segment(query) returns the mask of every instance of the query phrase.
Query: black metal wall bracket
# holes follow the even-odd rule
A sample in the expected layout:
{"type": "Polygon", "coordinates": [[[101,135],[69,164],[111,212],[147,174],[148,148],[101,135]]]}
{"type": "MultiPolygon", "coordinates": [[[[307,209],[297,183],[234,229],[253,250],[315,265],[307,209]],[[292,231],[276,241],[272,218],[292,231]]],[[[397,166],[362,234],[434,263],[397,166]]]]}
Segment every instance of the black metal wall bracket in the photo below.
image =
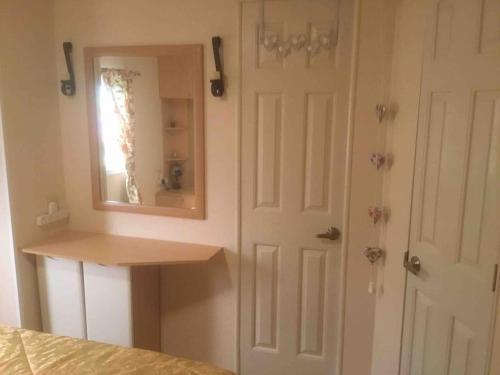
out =
{"type": "Polygon", "coordinates": [[[212,42],[214,57],[215,65],[217,76],[217,78],[210,80],[211,84],[211,92],[214,97],[223,97],[225,89],[224,81],[224,77],[222,65],[221,60],[221,47],[222,41],[221,37],[217,36],[212,38],[212,42]]]}
{"type": "Polygon", "coordinates": [[[63,47],[65,56],[66,64],[69,76],[69,80],[61,80],[61,91],[63,95],[68,96],[73,96],[76,91],[75,79],[72,61],[72,42],[64,42],[63,47]]]}

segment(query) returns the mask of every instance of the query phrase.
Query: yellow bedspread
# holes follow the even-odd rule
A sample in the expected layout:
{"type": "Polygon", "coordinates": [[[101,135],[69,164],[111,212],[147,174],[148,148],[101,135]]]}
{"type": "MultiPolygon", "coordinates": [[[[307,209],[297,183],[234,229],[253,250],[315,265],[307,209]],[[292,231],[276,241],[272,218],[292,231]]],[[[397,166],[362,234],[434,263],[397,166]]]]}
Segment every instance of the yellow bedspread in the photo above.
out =
{"type": "Polygon", "coordinates": [[[45,375],[115,374],[151,374],[174,375],[232,375],[232,372],[220,369],[208,364],[170,356],[165,354],[143,350],[126,348],[89,341],[57,336],[23,329],[16,329],[0,326],[0,375],[7,375],[11,374],[20,375],[30,374],[45,375]]]}

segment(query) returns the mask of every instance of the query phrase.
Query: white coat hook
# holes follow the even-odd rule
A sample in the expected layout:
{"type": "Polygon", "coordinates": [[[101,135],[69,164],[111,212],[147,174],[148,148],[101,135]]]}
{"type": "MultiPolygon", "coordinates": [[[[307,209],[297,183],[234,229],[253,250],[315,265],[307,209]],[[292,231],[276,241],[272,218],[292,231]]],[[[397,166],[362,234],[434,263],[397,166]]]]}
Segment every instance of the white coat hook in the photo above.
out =
{"type": "Polygon", "coordinates": [[[67,220],[69,217],[69,212],[65,209],[59,208],[56,202],[49,202],[48,209],[47,213],[41,215],[36,218],[36,224],[41,227],[48,225],[55,222],[67,220]]]}

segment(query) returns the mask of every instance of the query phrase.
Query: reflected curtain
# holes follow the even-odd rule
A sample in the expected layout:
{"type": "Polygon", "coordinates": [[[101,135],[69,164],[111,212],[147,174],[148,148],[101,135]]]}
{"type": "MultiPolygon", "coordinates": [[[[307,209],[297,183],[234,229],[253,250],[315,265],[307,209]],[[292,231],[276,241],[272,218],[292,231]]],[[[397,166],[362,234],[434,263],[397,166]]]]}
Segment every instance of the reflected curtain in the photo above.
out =
{"type": "Polygon", "coordinates": [[[135,151],[135,121],[134,98],[132,86],[132,80],[138,73],[121,69],[103,68],[101,71],[101,77],[104,84],[111,93],[115,107],[114,110],[120,121],[120,137],[119,142],[125,158],[126,180],[126,191],[129,203],[136,204],[142,204],[142,200],[139,188],[136,179],[135,151]]]}

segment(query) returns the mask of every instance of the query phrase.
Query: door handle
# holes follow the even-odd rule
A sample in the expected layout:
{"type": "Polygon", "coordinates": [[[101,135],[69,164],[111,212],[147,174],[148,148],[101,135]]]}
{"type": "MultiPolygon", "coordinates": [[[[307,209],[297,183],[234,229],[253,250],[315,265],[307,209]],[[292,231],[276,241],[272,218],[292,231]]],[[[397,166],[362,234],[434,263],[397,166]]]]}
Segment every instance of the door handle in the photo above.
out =
{"type": "Polygon", "coordinates": [[[317,234],[317,236],[316,237],[321,239],[336,240],[339,238],[341,233],[340,232],[338,229],[334,227],[330,227],[325,233],[317,234]]]}
{"type": "Polygon", "coordinates": [[[404,267],[411,273],[415,275],[418,275],[421,269],[421,262],[418,256],[412,256],[409,260],[409,254],[407,251],[405,254],[404,265],[404,267]]]}

